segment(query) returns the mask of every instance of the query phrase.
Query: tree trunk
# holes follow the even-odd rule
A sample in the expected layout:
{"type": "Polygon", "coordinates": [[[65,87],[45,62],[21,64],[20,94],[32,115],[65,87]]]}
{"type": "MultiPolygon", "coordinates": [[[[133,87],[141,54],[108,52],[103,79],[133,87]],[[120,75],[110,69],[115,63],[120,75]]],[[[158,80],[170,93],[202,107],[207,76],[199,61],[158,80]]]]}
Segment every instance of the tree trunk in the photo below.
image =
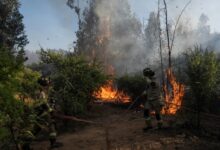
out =
{"type": "MultiPolygon", "coordinates": [[[[164,68],[163,62],[162,47],[162,42],[161,33],[160,18],[160,0],[158,0],[158,7],[157,22],[158,23],[157,26],[158,30],[159,44],[159,52],[160,58],[161,72],[161,76],[162,84],[164,87],[165,83],[164,68]]],[[[163,91],[164,93],[164,88],[163,91]]]]}
{"type": "Polygon", "coordinates": [[[165,8],[164,7],[165,14],[165,18],[166,32],[167,40],[168,54],[168,68],[171,68],[172,67],[171,58],[171,52],[172,50],[170,44],[170,38],[169,31],[168,16],[167,5],[166,0],[163,0],[165,8]]]}

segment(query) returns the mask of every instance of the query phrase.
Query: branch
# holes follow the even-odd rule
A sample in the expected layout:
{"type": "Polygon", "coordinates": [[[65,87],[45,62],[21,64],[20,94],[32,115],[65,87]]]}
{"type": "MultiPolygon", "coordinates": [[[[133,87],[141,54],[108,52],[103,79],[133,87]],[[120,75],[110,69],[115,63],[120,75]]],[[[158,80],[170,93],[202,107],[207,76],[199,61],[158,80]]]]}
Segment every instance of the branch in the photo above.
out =
{"type": "Polygon", "coordinates": [[[60,119],[69,120],[80,122],[82,122],[92,124],[98,124],[98,123],[91,121],[77,118],[77,117],[72,116],[68,116],[56,113],[54,113],[53,116],[60,119]]]}
{"type": "Polygon", "coordinates": [[[172,38],[171,46],[171,50],[172,50],[174,43],[175,35],[177,27],[181,17],[185,10],[192,1],[193,0],[190,0],[184,7],[181,12],[180,15],[179,15],[176,23],[175,26],[172,38]]]}
{"type": "Polygon", "coordinates": [[[161,74],[162,84],[164,85],[165,82],[164,73],[163,59],[162,54],[162,44],[161,31],[160,16],[160,0],[158,0],[158,10],[157,14],[158,12],[157,17],[157,27],[158,31],[159,43],[159,50],[160,60],[161,70],[161,74]]]}
{"type": "Polygon", "coordinates": [[[168,50],[171,51],[170,47],[170,43],[169,32],[168,22],[168,18],[167,5],[166,0],[163,0],[165,8],[164,10],[165,12],[165,18],[166,30],[167,38],[168,46],[168,50]]]}

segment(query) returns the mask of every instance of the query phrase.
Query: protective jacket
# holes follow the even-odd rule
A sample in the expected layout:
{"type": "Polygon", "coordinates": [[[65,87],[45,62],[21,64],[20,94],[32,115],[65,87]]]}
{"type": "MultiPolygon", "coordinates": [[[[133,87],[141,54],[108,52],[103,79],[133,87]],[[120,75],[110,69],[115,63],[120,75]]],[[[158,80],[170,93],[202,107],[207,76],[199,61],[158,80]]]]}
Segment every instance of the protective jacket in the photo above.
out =
{"type": "Polygon", "coordinates": [[[161,89],[157,82],[156,82],[155,78],[150,78],[146,77],[147,85],[146,89],[143,94],[145,98],[144,108],[147,109],[151,110],[160,111],[164,105],[164,101],[161,93],[161,89]]]}

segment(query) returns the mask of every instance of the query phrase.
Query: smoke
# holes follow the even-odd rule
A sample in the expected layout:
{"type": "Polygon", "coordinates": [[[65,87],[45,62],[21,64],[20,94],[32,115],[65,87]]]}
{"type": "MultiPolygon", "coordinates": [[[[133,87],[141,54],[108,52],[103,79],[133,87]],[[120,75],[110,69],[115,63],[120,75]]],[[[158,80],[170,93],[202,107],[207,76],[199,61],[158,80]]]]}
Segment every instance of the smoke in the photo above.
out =
{"type": "MultiPolygon", "coordinates": [[[[143,26],[139,19],[132,12],[128,0],[113,0],[109,1],[105,0],[100,0],[97,3],[96,12],[99,18],[100,22],[99,27],[101,31],[106,30],[102,33],[110,32],[109,40],[107,46],[106,61],[114,67],[117,75],[136,72],[140,71],[145,67],[152,67],[159,66],[159,55],[158,51],[159,47],[158,34],[158,25],[156,12],[150,13],[147,25],[143,26]]],[[[187,49],[192,47],[196,45],[201,45],[204,47],[210,47],[216,50],[216,51],[220,51],[219,45],[220,45],[220,33],[211,33],[209,22],[209,17],[202,13],[196,24],[195,17],[191,18],[186,15],[183,15],[177,29],[172,54],[173,58],[181,54],[187,49]]],[[[164,15],[161,11],[161,19],[163,47],[163,54],[165,58],[167,55],[166,35],[164,27],[164,15]]],[[[169,11],[169,13],[172,13],[172,18],[177,18],[181,9],[174,1],[170,1],[169,6],[172,8],[176,8],[174,12],[169,11]]],[[[175,23],[176,19],[169,19],[170,28],[170,32],[171,38],[173,33],[175,23]]],[[[182,8],[185,4],[183,2],[182,8]]]]}
{"type": "Polygon", "coordinates": [[[132,12],[127,0],[111,0],[111,2],[106,0],[102,0],[97,3],[96,12],[100,22],[99,27],[101,31],[105,34],[109,35],[108,40],[108,44],[106,48],[106,53],[107,57],[105,58],[108,64],[112,64],[115,69],[117,75],[128,73],[136,72],[144,67],[143,65],[147,63],[146,54],[146,50],[144,46],[144,42],[142,36],[142,26],[140,22],[137,18],[132,12]]]}
{"type": "Polygon", "coordinates": [[[209,23],[209,18],[207,15],[203,14],[201,14],[200,18],[199,16],[199,21],[195,29],[190,28],[190,20],[186,20],[181,23],[178,28],[174,46],[174,56],[179,54],[186,50],[186,49],[194,47],[196,45],[200,45],[204,48],[207,48],[213,50],[217,52],[220,52],[220,46],[219,48],[220,42],[220,33],[214,32],[213,34],[211,31],[209,23]]]}
{"type": "Polygon", "coordinates": [[[39,55],[35,52],[27,50],[26,49],[25,54],[28,59],[25,63],[27,65],[33,64],[34,63],[38,63],[40,60],[39,55]]]}
{"type": "MultiPolygon", "coordinates": [[[[146,67],[150,67],[159,66],[159,57],[158,48],[159,50],[157,19],[156,12],[156,0],[154,5],[152,1],[140,0],[138,3],[131,0],[95,0],[96,4],[95,11],[99,19],[99,29],[102,33],[104,37],[108,36],[106,50],[103,50],[105,54],[105,63],[111,65],[115,68],[116,74],[120,75],[128,73],[134,73],[140,71],[146,67]],[[135,11],[136,13],[140,12],[131,8],[129,4],[138,4],[143,5],[150,3],[146,8],[148,16],[147,24],[143,25],[140,19],[142,19],[132,12],[135,11]],[[149,7],[153,5],[154,9],[149,7]],[[152,11],[152,13],[148,12],[152,11]]],[[[183,14],[176,33],[172,54],[174,57],[179,55],[187,49],[196,45],[201,45],[204,47],[210,47],[220,52],[220,33],[212,33],[210,28],[209,21],[210,23],[209,17],[200,13],[204,11],[203,7],[205,6],[203,2],[195,0],[190,5],[183,14]],[[192,16],[192,12],[198,15],[192,16]],[[198,5],[198,9],[193,8],[198,5]]],[[[65,29],[69,30],[78,29],[72,25],[77,26],[77,17],[73,10],[68,8],[66,4],[67,0],[47,0],[51,5],[51,7],[57,15],[60,22],[65,29]],[[69,9],[69,13],[63,14],[68,9],[69,9]]],[[[170,34],[172,35],[173,31],[173,27],[182,7],[188,2],[188,0],[180,1],[173,0],[168,2],[168,11],[170,27],[170,34]]],[[[163,54],[165,58],[167,55],[166,39],[164,31],[164,15],[162,10],[161,13],[161,25],[163,29],[162,33],[163,37],[163,54]]],[[[80,1],[81,13],[84,7],[89,5],[84,1],[80,1]]],[[[161,8],[163,8],[162,3],[161,4],[161,8]]]]}

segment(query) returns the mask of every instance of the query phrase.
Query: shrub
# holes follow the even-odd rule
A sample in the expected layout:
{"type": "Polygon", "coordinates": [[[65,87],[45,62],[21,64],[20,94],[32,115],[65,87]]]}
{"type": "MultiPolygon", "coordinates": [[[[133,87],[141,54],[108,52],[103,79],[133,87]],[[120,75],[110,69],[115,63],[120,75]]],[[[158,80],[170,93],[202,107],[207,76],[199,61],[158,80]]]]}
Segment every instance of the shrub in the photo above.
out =
{"type": "Polygon", "coordinates": [[[28,142],[35,137],[32,133],[34,125],[37,123],[37,116],[33,109],[32,105],[37,96],[38,88],[39,90],[37,80],[39,77],[39,73],[26,68],[23,68],[14,73],[13,77],[10,77],[10,80],[5,81],[5,83],[0,83],[0,121],[0,149],[16,149],[26,142],[29,137],[28,142]]]}
{"type": "Polygon", "coordinates": [[[55,72],[51,75],[52,83],[52,90],[50,94],[50,98],[54,99],[61,108],[65,114],[71,115],[84,112],[86,110],[89,103],[92,99],[94,99],[93,95],[94,91],[97,91],[101,85],[105,83],[107,78],[103,72],[99,64],[95,62],[91,63],[87,62],[82,56],[78,56],[71,54],[63,52],[47,51],[42,50],[41,55],[41,60],[48,64],[52,64],[55,68],[55,72]]]}
{"type": "Polygon", "coordinates": [[[190,49],[185,53],[186,63],[186,72],[188,76],[190,88],[195,98],[195,101],[191,101],[190,103],[192,107],[197,110],[197,125],[199,128],[200,124],[200,112],[203,111],[208,111],[211,101],[212,96],[217,86],[218,76],[218,72],[219,64],[217,60],[216,55],[213,51],[209,51],[208,49],[204,50],[200,47],[196,46],[194,49],[190,49]]]}
{"type": "Polygon", "coordinates": [[[15,78],[17,79],[18,91],[19,99],[24,101],[27,100],[35,100],[37,98],[38,88],[39,90],[39,85],[37,81],[39,79],[40,75],[39,73],[30,69],[26,68],[25,68],[21,71],[20,71],[17,73],[15,78]]]}
{"type": "Polygon", "coordinates": [[[28,118],[32,115],[29,113],[25,113],[25,107],[27,107],[24,102],[19,99],[16,95],[20,92],[22,94],[26,93],[26,94],[30,93],[28,91],[24,91],[21,87],[20,81],[24,81],[25,79],[28,83],[30,78],[26,78],[26,76],[20,76],[19,80],[17,77],[18,77],[20,73],[26,75],[25,70],[24,72],[24,67],[20,61],[18,62],[16,58],[11,54],[7,48],[2,48],[1,46],[0,51],[1,56],[0,59],[0,94],[0,145],[0,149],[15,149],[12,147],[16,147],[18,149],[19,144],[23,142],[19,137],[24,130],[30,125],[30,121],[32,121],[28,118]]]}
{"type": "Polygon", "coordinates": [[[116,80],[118,87],[118,88],[120,91],[124,91],[126,93],[134,100],[142,94],[142,93],[146,88],[146,81],[144,77],[140,75],[136,75],[130,76],[126,75],[121,77],[116,80]]]}

